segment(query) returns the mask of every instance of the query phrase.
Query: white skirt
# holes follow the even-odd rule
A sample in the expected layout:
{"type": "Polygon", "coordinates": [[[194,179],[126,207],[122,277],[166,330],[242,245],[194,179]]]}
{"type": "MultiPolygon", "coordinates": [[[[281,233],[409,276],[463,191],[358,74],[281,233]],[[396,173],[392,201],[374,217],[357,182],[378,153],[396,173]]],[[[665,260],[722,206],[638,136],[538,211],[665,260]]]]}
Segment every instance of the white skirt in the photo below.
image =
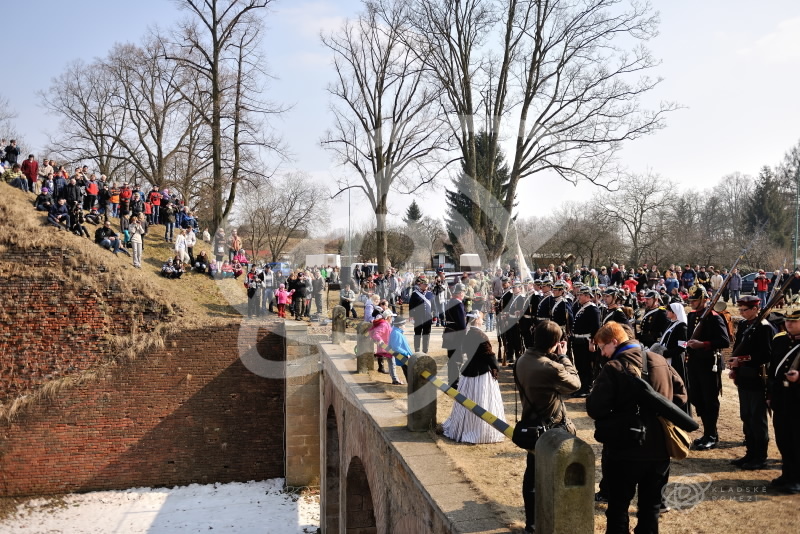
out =
{"type": "MultiPolygon", "coordinates": [[[[477,444],[502,442],[505,438],[503,434],[459,403],[454,403],[450,417],[443,424],[444,435],[455,441],[477,444]]],[[[488,372],[476,377],[459,376],[458,391],[499,418],[505,420],[504,408],[498,382],[488,372]]]]}

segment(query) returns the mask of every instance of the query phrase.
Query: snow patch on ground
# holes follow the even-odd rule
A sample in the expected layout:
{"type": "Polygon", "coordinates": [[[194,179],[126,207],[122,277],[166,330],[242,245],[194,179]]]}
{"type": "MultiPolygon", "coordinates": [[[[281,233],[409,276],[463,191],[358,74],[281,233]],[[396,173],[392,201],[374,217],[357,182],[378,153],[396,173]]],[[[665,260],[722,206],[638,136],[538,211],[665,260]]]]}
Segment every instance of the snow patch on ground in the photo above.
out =
{"type": "Polygon", "coordinates": [[[185,486],[172,488],[137,488],[121,491],[105,491],[82,494],[70,494],[62,497],[33,499],[19,506],[15,515],[0,523],[0,533],[36,534],[67,533],[74,534],[138,533],[163,534],[210,532],[229,534],[297,534],[316,533],[320,519],[319,495],[296,495],[283,492],[284,479],[272,479],[266,481],[256,482],[185,486]]]}

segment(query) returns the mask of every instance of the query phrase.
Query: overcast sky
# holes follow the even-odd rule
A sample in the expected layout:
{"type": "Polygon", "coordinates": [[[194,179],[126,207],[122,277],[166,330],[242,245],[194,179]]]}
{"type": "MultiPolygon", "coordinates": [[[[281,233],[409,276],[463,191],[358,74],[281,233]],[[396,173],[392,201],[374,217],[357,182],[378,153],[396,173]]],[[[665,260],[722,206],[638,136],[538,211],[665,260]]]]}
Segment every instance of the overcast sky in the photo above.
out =
{"type": "MultiPolygon", "coordinates": [[[[656,73],[666,78],[653,95],[654,99],[676,101],[686,108],[670,115],[666,129],[626,147],[621,160],[633,172],[653,171],[679,184],[682,189],[703,190],[718,182],[724,175],[737,171],[755,175],[761,166],[778,164],[786,151],[800,140],[800,5],[796,0],[764,0],[757,5],[743,0],[654,1],[661,15],[660,35],[649,44],[655,56],[664,60],[656,73]]],[[[52,78],[62,72],[70,61],[105,56],[115,42],[139,41],[149,25],[166,27],[182,16],[171,0],[110,1],[106,0],[29,0],[15,11],[16,19],[4,17],[4,41],[8,43],[1,91],[18,113],[17,127],[37,152],[46,142],[47,132],[57,127],[57,119],[41,110],[36,92],[48,88],[52,78]]],[[[269,90],[272,100],[293,106],[277,124],[296,159],[285,168],[304,171],[325,184],[344,171],[332,164],[330,155],[319,147],[319,139],[331,122],[326,85],[331,79],[331,55],[319,43],[319,32],[333,30],[360,10],[360,2],[352,0],[323,0],[308,2],[277,1],[267,17],[266,50],[272,72],[277,77],[269,90]]],[[[581,184],[576,187],[550,176],[537,175],[524,179],[519,191],[519,209],[522,216],[546,214],[565,200],[587,200],[598,190],[592,184],[581,184]]],[[[442,190],[423,193],[424,213],[441,217],[444,206],[442,190]]],[[[353,195],[354,220],[369,221],[368,203],[353,195]]],[[[336,202],[331,227],[347,226],[346,202],[336,202]]],[[[411,198],[396,196],[390,199],[391,212],[401,217],[411,198]]]]}

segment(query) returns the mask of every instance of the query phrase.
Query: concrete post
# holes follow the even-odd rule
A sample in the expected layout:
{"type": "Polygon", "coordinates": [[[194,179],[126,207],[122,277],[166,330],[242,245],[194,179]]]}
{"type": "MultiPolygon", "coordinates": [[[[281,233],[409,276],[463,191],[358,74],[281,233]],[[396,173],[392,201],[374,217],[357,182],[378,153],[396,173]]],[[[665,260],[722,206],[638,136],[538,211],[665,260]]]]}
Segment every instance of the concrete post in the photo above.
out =
{"type": "Polygon", "coordinates": [[[332,343],[337,344],[341,344],[346,338],[345,329],[346,319],[344,306],[335,306],[332,311],[332,343]]]}
{"type": "Polygon", "coordinates": [[[308,338],[308,324],[296,321],[285,321],[284,326],[286,359],[285,438],[286,453],[284,458],[285,466],[285,486],[292,487],[319,485],[320,475],[320,370],[317,344],[312,344],[308,338]]]}
{"type": "Polygon", "coordinates": [[[594,453],[588,444],[562,429],[556,428],[545,433],[537,442],[535,450],[536,482],[536,532],[544,534],[592,534],[594,530],[594,482],[595,462],[594,453]]]}
{"type": "Polygon", "coordinates": [[[376,366],[373,341],[369,336],[368,331],[371,324],[363,322],[358,325],[357,331],[358,333],[356,343],[357,365],[357,373],[361,374],[365,374],[372,370],[376,370],[376,366]]]}
{"type": "Polygon", "coordinates": [[[437,365],[434,359],[422,353],[414,353],[410,358],[408,364],[408,375],[407,379],[408,403],[407,426],[408,430],[414,432],[426,432],[436,424],[437,402],[436,404],[437,389],[419,374],[423,371],[427,371],[436,376],[437,371],[437,365]]]}

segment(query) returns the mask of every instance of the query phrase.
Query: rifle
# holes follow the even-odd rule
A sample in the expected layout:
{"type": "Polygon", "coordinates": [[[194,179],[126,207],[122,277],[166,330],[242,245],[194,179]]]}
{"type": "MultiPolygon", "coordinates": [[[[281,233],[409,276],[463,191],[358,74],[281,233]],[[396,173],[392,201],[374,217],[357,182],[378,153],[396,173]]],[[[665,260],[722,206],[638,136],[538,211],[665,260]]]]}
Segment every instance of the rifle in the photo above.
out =
{"type": "Polygon", "coordinates": [[[756,326],[762,322],[767,317],[771,311],[783,298],[786,291],[795,278],[800,278],[800,271],[795,271],[780,288],[775,283],[771,296],[763,309],[759,313],[751,325],[749,325],[742,335],[742,341],[733,351],[729,363],[735,360],[740,361],[748,361],[750,356],[740,354],[746,338],[754,331],[756,326]]]}
{"type": "Polygon", "coordinates": [[[688,340],[697,340],[704,321],[711,313],[723,292],[728,285],[732,274],[749,249],[751,247],[758,237],[761,229],[759,229],[753,239],[742,251],[729,270],[729,274],[725,278],[722,285],[714,294],[710,302],[698,320],[692,333],[688,340]]]}

